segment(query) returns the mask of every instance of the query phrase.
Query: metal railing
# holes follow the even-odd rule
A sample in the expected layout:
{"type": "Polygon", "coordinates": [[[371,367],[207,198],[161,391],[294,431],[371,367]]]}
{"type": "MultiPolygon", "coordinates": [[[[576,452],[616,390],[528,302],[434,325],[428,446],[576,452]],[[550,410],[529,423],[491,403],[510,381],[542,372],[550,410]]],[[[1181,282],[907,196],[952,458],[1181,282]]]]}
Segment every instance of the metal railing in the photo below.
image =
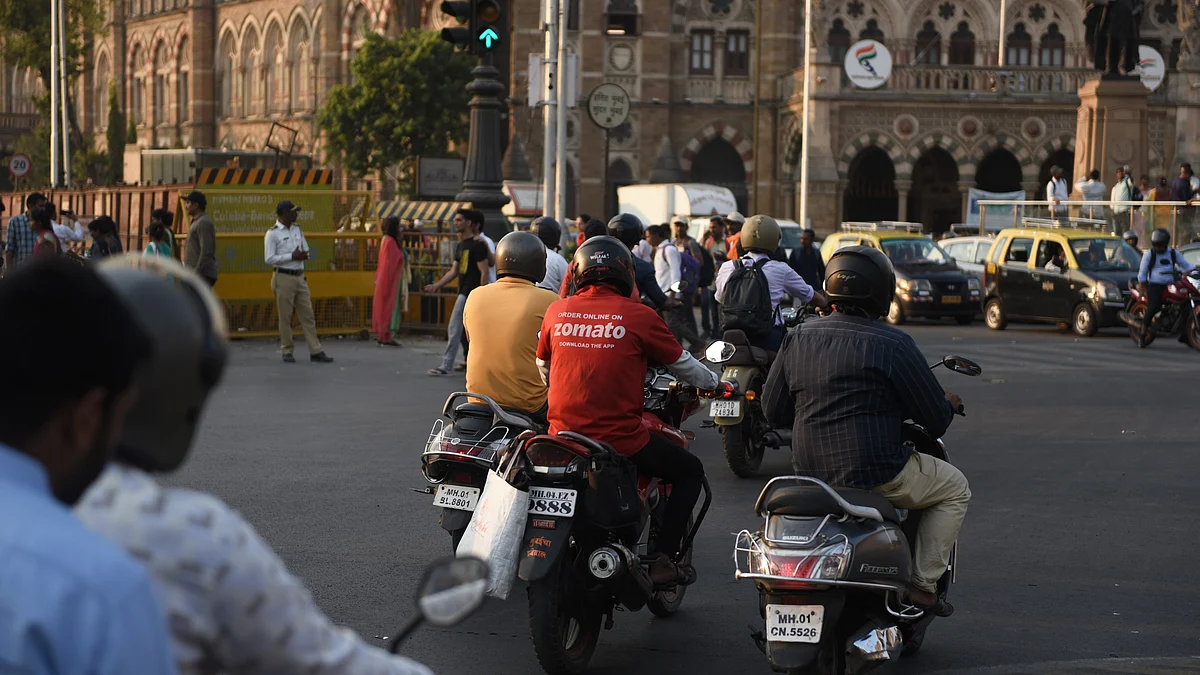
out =
{"type": "Polygon", "coordinates": [[[1181,201],[1064,201],[1054,205],[1047,201],[979,200],[978,234],[986,234],[1012,227],[1035,227],[1084,228],[1116,234],[1132,231],[1141,236],[1157,228],[1164,228],[1171,232],[1173,242],[1185,243],[1200,234],[1200,206],[1193,206],[1181,201]]]}

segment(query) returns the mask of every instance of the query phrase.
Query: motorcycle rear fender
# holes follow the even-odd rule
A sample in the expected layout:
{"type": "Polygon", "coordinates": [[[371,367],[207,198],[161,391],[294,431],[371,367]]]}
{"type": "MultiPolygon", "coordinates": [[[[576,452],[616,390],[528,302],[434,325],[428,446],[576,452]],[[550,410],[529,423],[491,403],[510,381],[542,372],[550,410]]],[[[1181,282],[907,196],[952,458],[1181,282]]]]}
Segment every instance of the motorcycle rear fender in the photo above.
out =
{"type": "Polygon", "coordinates": [[[792,670],[806,668],[817,658],[823,648],[841,649],[842,645],[837,643],[838,637],[836,629],[846,601],[846,592],[834,591],[799,593],[760,593],[760,613],[765,619],[766,605],[771,604],[822,605],[825,609],[820,642],[815,644],[803,643],[767,641],[767,657],[775,670],[792,670]]]}
{"type": "Polygon", "coordinates": [[[721,426],[731,426],[739,424],[743,421],[746,407],[744,395],[753,380],[762,374],[761,369],[751,366],[730,366],[723,371],[721,379],[735,384],[738,395],[734,399],[742,402],[741,413],[735,416],[713,418],[714,423],[721,426]]]}
{"type": "Polygon", "coordinates": [[[566,548],[571,532],[573,518],[562,518],[540,516],[528,518],[519,553],[518,576],[523,581],[535,581],[543,578],[553,569],[557,559],[566,548]],[[541,525],[549,521],[554,523],[553,529],[542,527],[534,527],[535,520],[541,525]]]}
{"type": "Polygon", "coordinates": [[[441,527],[448,532],[452,532],[465,530],[470,521],[473,514],[472,512],[457,509],[443,508],[440,520],[441,527]]]}

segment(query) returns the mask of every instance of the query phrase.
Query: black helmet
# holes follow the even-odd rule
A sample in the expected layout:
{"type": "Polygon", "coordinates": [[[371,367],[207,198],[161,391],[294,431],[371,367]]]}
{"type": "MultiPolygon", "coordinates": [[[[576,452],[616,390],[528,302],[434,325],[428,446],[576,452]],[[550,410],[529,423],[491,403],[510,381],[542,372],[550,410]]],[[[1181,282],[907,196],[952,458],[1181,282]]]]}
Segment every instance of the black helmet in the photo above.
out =
{"type": "Polygon", "coordinates": [[[634,265],[632,255],[628,247],[618,239],[608,236],[598,236],[587,240],[577,249],[571,264],[571,274],[577,288],[581,289],[586,286],[598,283],[607,283],[613,285],[622,295],[630,296],[634,287],[634,265]]]}
{"type": "Polygon", "coordinates": [[[1150,241],[1151,245],[1156,247],[1161,246],[1168,246],[1171,238],[1169,231],[1163,228],[1159,228],[1154,230],[1150,237],[1150,241]]]}
{"type": "Polygon", "coordinates": [[[1137,245],[1139,238],[1136,232],[1129,230],[1122,235],[1124,240],[1128,242],[1133,245],[1137,245]]]}
{"type": "Polygon", "coordinates": [[[892,263],[884,253],[876,249],[863,246],[853,246],[837,250],[826,265],[825,284],[825,294],[832,303],[850,305],[860,308],[875,318],[889,311],[895,290],[896,278],[892,263]]]}
{"type": "Polygon", "coordinates": [[[613,237],[619,240],[631,249],[635,247],[642,241],[644,232],[642,223],[636,215],[623,213],[614,217],[608,222],[607,229],[608,236],[613,237]]]}
{"type": "Polygon", "coordinates": [[[160,256],[145,257],[131,254],[107,259],[98,265],[97,271],[127,304],[152,342],[152,357],[136,378],[138,397],[129,413],[116,453],[118,459],[150,472],[170,472],[180,467],[190,450],[203,408],[210,393],[219,381],[227,359],[227,333],[224,313],[206,281],[171,258],[160,256]]]}
{"type": "Polygon", "coordinates": [[[528,232],[515,231],[507,234],[497,243],[495,255],[497,277],[513,276],[537,283],[541,282],[546,274],[546,247],[538,237],[528,232]]]}
{"type": "Polygon", "coordinates": [[[533,220],[528,231],[535,235],[542,241],[546,248],[553,250],[558,248],[561,244],[562,228],[556,219],[548,216],[543,216],[533,220]]]}

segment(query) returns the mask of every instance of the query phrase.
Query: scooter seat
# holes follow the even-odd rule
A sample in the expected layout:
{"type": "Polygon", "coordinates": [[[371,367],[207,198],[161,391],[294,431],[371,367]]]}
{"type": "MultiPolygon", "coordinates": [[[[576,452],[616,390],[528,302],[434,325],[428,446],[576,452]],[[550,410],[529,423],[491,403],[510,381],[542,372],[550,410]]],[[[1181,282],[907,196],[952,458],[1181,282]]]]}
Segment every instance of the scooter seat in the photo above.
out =
{"type": "MultiPolygon", "coordinates": [[[[455,407],[456,416],[468,416],[490,419],[494,416],[491,408],[483,404],[467,403],[463,403],[455,407]]],[[[526,429],[539,429],[538,425],[531,420],[526,413],[514,410],[510,408],[501,408],[507,413],[520,420],[524,423],[526,429]]]]}
{"type": "MultiPolygon", "coordinates": [[[[763,500],[762,511],[771,514],[804,517],[820,517],[831,514],[837,516],[845,515],[840,505],[821,487],[810,485],[785,485],[775,486],[763,500]]],[[[893,505],[885,498],[871,491],[847,488],[835,488],[835,492],[852,505],[875,508],[886,521],[899,524],[899,516],[893,505]]]]}
{"type": "Polygon", "coordinates": [[[730,365],[751,365],[768,366],[775,357],[775,353],[750,344],[744,331],[736,328],[723,332],[723,340],[733,345],[735,349],[734,355],[726,363],[730,365]]]}

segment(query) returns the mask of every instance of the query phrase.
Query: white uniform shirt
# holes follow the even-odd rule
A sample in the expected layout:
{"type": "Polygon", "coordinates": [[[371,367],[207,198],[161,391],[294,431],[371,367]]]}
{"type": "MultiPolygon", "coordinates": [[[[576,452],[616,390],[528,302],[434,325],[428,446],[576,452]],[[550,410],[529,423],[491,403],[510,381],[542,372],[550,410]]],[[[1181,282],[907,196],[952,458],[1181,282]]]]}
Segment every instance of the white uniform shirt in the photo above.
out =
{"type": "Polygon", "coordinates": [[[291,259],[292,253],[297,250],[309,251],[309,247],[301,229],[295,224],[285,228],[278,220],[273,228],[267,231],[264,244],[266,264],[271,267],[300,271],[304,270],[304,261],[291,259]]]}
{"type": "Polygon", "coordinates": [[[1054,200],[1061,202],[1065,202],[1069,201],[1069,191],[1065,179],[1052,179],[1048,182],[1046,192],[1048,201],[1050,201],[1052,213],[1061,215],[1067,213],[1067,207],[1062,205],[1057,206],[1053,205],[1054,200]]]}
{"type": "Polygon", "coordinates": [[[564,257],[556,251],[546,248],[546,273],[542,281],[537,285],[542,288],[549,290],[557,294],[559,291],[568,268],[568,264],[564,257]]]}
{"type": "Polygon", "coordinates": [[[79,221],[75,221],[73,230],[70,226],[52,221],[52,229],[59,241],[61,251],[66,251],[66,242],[71,241],[76,242],[80,242],[84,241],[84,233],[79,221]]]}
{"type": "MultiPolygon", "coordinates": [[[[1133,186],[1130,178],[1127,176],[1111,188],[1110,200],[1115,202],[1120,201],[1132,201],[1133,194],[1133,186]]],[[[1131,207],[1127,205],[1113,205],[1112,209],[1114,213],[1124,213],[1130,210],[1131,207]]]]}
{"type": "MultiPolygon", "coordinates": [[[[1105,184],[1101,181],[1088,178],[1079,180],[1075,186],[1081,193],[1084,201],[1103,201],[1108,195],[1108,190],[1105,184]]],[[[1081,209],[1081,213],[1084,217],[1100,219],[1104,217],[1104,206],[1086,206],[1081,209]]]]}
{"type": "Polygon", "coordinates": [[[276,675],[317,672],[362,675],[433,675],[425,666],[368,645],[349,629],[334,626],[315,604],[309,592],[247,522],[225,504],[209,494],[160,486],[145,472],[112,463],[75,508],[84,524],[125,549],[148,569],[167,618],[181,675],[216,673],[276,675]]]}
{"type": "Polygon", "coordinates": [[[633,255],[647,262],[653,263],[654,259],[654,249],[647,241],[643,239],[632,249],[633,255]]]}
{"type": "Polygon", "coordinates": [[[666,293],[671,294],[671,286],[682,279],[681,262],[680,254],[672,240],[666,239],[657,248],[654,260],[657,281],[661,289],[666,293]]]}
{"type": "MultiPolygon", "coordinates": [[[[496,246],[495,242],[486,235],[481,233],[480,236],[482,240],[486,243],[493,258],[495,257],[496,246]]],[[[497,279],[496,269],[494,263],[491,263],[489,269],[489,283],[495,283],[497,279]]]]}

